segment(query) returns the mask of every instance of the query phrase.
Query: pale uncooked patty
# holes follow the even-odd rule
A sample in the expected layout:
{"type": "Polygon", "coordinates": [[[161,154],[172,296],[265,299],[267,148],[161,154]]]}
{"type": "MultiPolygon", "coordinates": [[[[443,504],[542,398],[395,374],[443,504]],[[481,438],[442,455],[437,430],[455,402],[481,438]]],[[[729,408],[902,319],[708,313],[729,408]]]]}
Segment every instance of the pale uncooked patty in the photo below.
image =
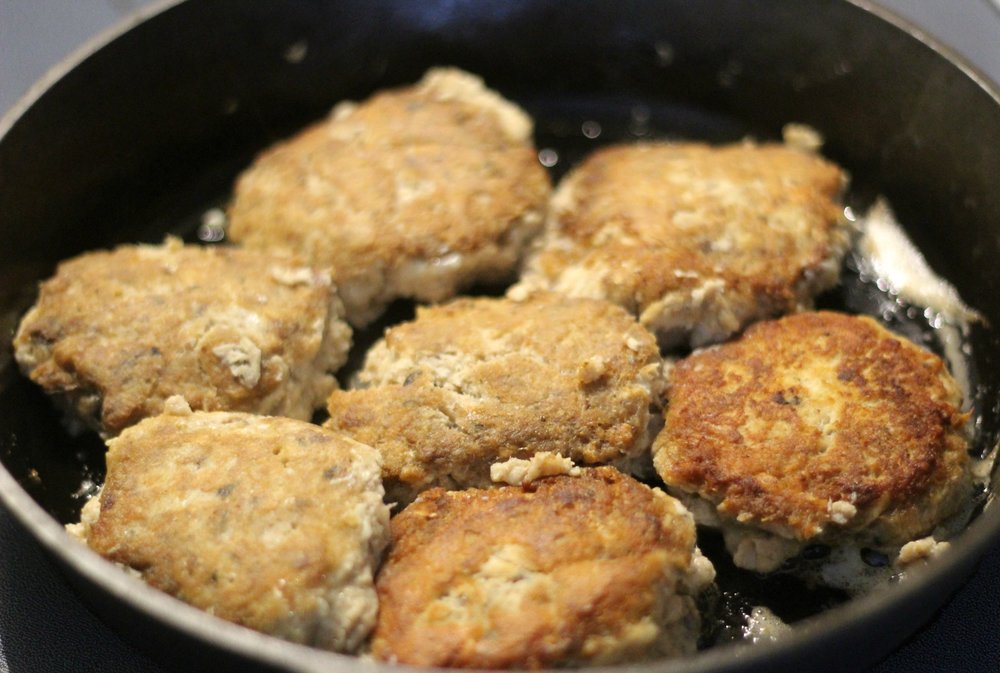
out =
{"type": "Polygon", "coordinates": [[[489,464],[515,456],[524,458],[540,451],[552,451],[584,464],[621,463],[646,458],[661,408],[662,364],[653,336],[621,308],[598,300],[568,298],[541,293],[522,303],[507,299],[460,299],[445,305],[418,309],[416,320],[389,328],[384,339],[372,348],[357,379],[360,389],[334,392],[328,400],[328,425],[380,450],[389,498],[408,503],[418,491],[437,485],[452,487],[489,485],[489,464]]]}
{"type": "Polygon", "coordinates": [[[388,542],[389,512],[384,503],[377,453],[371,448],[299,420],[226,412],[191,412],[182,406],[166,414],[144,420],[108,443],[107,477],[100,496],[86,505],[78,532],[95,551],[137,573],[151,585],[226,620],[297,642],[344,652],[357,652],[373,626],[378,606],[372,577],[388,542]]]}
{"type": "Polygon", "coordinates": [[[372,655],[383,660],[415,665],[484,668],[532,668],[597,665],[690,654],[695,652],[700,620],[694,597],[714,579],[714,569],[696,548],[694,520],[678,501],[608,467],[581,470],[581,475],[548,477],[534,482],[531,489],[515,486],[447,492],[438,488],[424,493],[392,521],[393,548],[376,581],[381,607],[372,643],[372,655]]]}
{"type": "Polygon", "coordinates": [[[521,283],[511,291],[518,297],[541,287],[569,295],[607,299],[626,307],[667,346],[689,343],[696,346],[725,339],[751,321],[809,307],[815,294],[836,284],[850,237],[837,200],[846,180],[840,168],[812,153],[780,145],[743,143],[718,147],[700,144],[651,142],[607,147],[594,153],[562,181],[552,202],[544,235],[529,256],[521,283]]]}
{"type": "Polygon", "coordinates": [[[362,326],[378,316],[392,299],[405,296],[433,302],[445,300],[472,283],[509,280],[529,239],[540,229],[551,188],[546,171],[539,165],[531,140],[532,122],[523,111],[485,87],[479,78],[455,69],[433,69],[413,87],[383,92],[363,102],[338,104],[329,118],[264,152],[238,180],[229,210],[231,240],[252,248],[293,251],[318,264],[332,266],[351,324],[362,326]]]}
{"type": "Polygon", "coordinates": [[[37,304],[24,316],[14,340],[15,356],[22,370],[45,390],[73,409],[87,423],[109,437],[143,418],[160,412],[167,397],[181,394],[194,409],[235,410],[308,419],[336,385],[332,373],[346,361],[352,332],[342,318],[343,308],[328,273],[289,259],[276,258],[256,252],[219,247],[185,246],[173,238],[162,245],[122,246],[114,250],[88,253],[61,263],[54,277],[42,283],[37,304]]]}
{"type": "Polygon", "coordinates": [[[889,550],[928,533],[943,518],[954,512],[970,491],[968,445],[959,389],[940,358],[883,328],[872,319],[829,312],[804,313],[754,325],[738,340],[700,351],[677,363],[670,375],[665,426],[653,446],[655,468],[672,491],[684,496],[702,522],[722,526],[738,564],[770,571],[808,542],[847,543],[889,550]],[[762,538],[746,538],[747,533],[764,533],[762,538]]]}

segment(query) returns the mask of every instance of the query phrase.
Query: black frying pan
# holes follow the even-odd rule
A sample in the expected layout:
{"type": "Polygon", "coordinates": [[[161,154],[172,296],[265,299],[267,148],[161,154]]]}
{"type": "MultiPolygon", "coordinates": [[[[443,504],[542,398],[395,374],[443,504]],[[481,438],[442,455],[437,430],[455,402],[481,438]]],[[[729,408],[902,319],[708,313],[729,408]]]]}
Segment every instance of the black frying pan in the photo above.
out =
{"type": "MultiPolygon", "coordinates": [[[[538,120],[538,144],[559,150],[556,176],[596,144],[579,133],[581,121],[596,120],[603,126],[599,142],[651,134],[721,141],[775,137],[787,120],[812,124],[827,137],[825,152],[853,173],[850,205],[863,210],[877,193],[886,195],[933,267],[957,286],[965,299],[1000,327],[1000,189],[1000,97],[974,76],[863,5],[831,0],[655,0],[618,3],[484,0],[284,1],[201,0],[171,7],[87,57],[22,112],[0,122],[0,322],[6,336],[58,259],[124,241],[159,241],[167,231],[191,235],[203,210],[224,203],[233,178],[258,150],[323,114],[340,98],[362,98],[377,88],[413,81],[431,64],[454,64],[483,75],[489,84],[524,105],[538,120]],[[288,57],[294,45],[306,45],[305,59],[288,57]]],[[[61,565],[86,598],[123,635],[180,669],[334,671],[357,667],[357,660],[283,643],[214,619],[136,583],[67,539],[60,524],[77,516],[81,483],[102,479],[102,447],[94,437],[69,438],[48,401],[18,374],[6,347],[0,354],[0,490],[3,502],[61,565]]],[[[941,562],[901,586],[809,616],[838,597],[807,595],[795,606],[796,586],[765,585],[767,594],[789,593],[788,608],[804,618],[793,635],[772,646],[751,649],[719,647],[688,660],[628,668],[653,671],[844,670],[873,662],[928,619],[1000,533],[1000,509],[987,506],[941,562]]],[[[1000,331],[978,324],[970,335],[977,388],[978,447],[993,447],[1000,432],[1000,331]]],[[[823,301],[863,311],[873,296],[849,285],[823,301]]],[[[920,332],[919,321],[895,326],[920,332]]]]}

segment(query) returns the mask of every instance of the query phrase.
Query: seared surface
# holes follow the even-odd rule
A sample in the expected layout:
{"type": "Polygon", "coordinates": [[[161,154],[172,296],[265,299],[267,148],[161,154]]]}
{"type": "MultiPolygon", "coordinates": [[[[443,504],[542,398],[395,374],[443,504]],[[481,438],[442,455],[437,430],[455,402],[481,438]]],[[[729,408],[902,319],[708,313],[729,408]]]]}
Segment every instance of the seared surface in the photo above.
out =
{"type": "Polygon", "coordinates": [[[879,548],[895,548],[928,532],[969,493],[966,415],[960,411],[961,394],[940,358],[887,331],[872,319],[818,311],[755,324],[738,340],[698,352],[677,364],[671,373],[665,427],[654,443],[654,465],[671,490],[696,495],[714,505],[714,514],[723,526],[737,524],[799,542],[811,540],[858,543],[879,548]]]}
{"type": "Polygon", "coordinates": [[[551,185],[531,143],[531,121],[519,108],[483,86],[481,79],[455,69],[434,69],[413,87],[379,93],[365,102],[339,104],[327,119],[268,150],[239,178],[230,208],[230,239],[252,248],[290,250],[318,264],[332,267],[352,324],[362,325],[377,317],[393,298],[410,296],[424,301],[443,301],[471,283],[505,280],[512,274],[527,241],[540,229],[551,185]]]}
{"type": "Polygon", "coordinates": [[[377,448],[382,454],[388,497],[406,503],[419,491],[436,485],[452,487],[489,485],[489,464],[515,456],[526,457],[540,451],[553,451],[585,464],[616,462],[646,456],[652,439],[649,423],[658,421],[662,387],[661,360],[653,337],[622,309],[605,302],[540,294],[523,303],[507,299],[460,299],[446,305],[418,309],[416,320],[389,328],[385,337],[369,351],[364,368],[357,377],[361,390],[335,391],[328,400],[330,416],[327,426],[377,448]]]}
{"type": "Polygon", "coordinates": [[[516,294],[544,288],[575,296],[605,298],[630,310],[667,345],[689,341],[695,346],[724,339],[749,322],[810,306],[814,294],[835,284],[849,240],[837,199],[846,179],[840,168],[809,152],[778,145],[739,144],[717,147],[694,143],[643,143],[607,147],[594,153],[563,180],[555,195],[540,247],[532,251],[516,294]]]}
{"type": "Polygon", "coordinates": [[[352,331],[341,319],[343,308],[328,274],[296,262],[232,248],[184,246],[174,238],[160,246],[122,246],[114,250],[88,253],[60,264],[56,275],[42,284],[37,304],[24,317],[14,340],[15,354],[21,369],[48,392],[70,406],[85,421],[109,437],[143,418],[160,412],[168,396],[181,394],[194,409],[236,410],[308,419],[336,384],[332,374],[346,359],[352,331]]]}
{"type": "Polygon", "coordinates": [[[515,486],[447,492],[438,488],[424,493],[392,521],[393,548],[376,581],[381,607],[371,647],[375,657],[388,661],[427,666],[522,668],[594,665],[678,655],[695,651],[700,619],[693,598],[715,576],[710,564],[696,550],[694,525],[689,513],[675,500],[608,467],[583,470],[581,476],[548,477],[535,482],[530,490],[515,486]]]}
{"type": "Polygon", "coordinates": [[[86,506],[81,534],[95,551],[139,573],[149,584],[224,619],[297,642],[348,652],[356,651],[371,630],[378,608],[372,577],[388,540],[388,508],[383,504],[377,453],[367,447],[305,422],[224,412],[179,412],[146,419],[109,442],[107,479],[99,497],[86,506]]]}

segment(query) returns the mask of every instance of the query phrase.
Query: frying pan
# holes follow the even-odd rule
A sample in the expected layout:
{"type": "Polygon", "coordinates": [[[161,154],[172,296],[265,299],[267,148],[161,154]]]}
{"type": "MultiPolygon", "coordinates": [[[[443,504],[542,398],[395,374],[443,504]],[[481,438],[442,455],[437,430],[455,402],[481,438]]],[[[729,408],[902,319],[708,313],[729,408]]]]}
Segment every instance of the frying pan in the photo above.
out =
{"type": "MultiPolygon", "coordinates": [[[[826,137],[825,153],[849,169],[854,180],[848,203],[863,210],[878,193],[886,196],[932,266],[987,318],[970,330],[979,448],[995,446],[1000,427],[1000,327],[1000,189],[1000,94],[981,79],[864,2],[832,0],[633,0],[614,4],[600,1],[406,0],[278,1],[204,0],[163,5],[161,11],[88,56],[26,106],[0,120],[0,323],[7,336],[58,259],[124,241],[159,241],[167,231],[191,235],[205,209],[224,204],[232,179],[260,149],[322,115],[339,99],[364,97],[377,88],[413,81],[431,64],[453,64],[483,75],[489,84],[524,105],[538,120],[538,145],[558,150],[555,177],[596,144],[578,132],[582,121],[599,121],[603,140],[658,135],[725,141],[747,136],[773,138],[788,120],[811,124],[826,137]]],[[[73,519],[90,485],[102,479],[102,446],[92,437],[67,435],[48,401],[18,374],[7,349],[0,354],[0,498],[97,611],[120,633],[178,670],[347,671],[357,660],[284,643],[214,619],[143,586],[67,539],[60,523],[73,519]]],[[[1000,509],[988,503],[947,555],[908,581],[802,620],[791,635],[770,646],[712,648],[688,660],[624,667],[630,671],[850,670],[874,662],[922,624],[964,579],[983,552],[1000,537],[1000,509]]],[[[830,300],[865,309],[866,294],[846,292],[830,300]]]]}

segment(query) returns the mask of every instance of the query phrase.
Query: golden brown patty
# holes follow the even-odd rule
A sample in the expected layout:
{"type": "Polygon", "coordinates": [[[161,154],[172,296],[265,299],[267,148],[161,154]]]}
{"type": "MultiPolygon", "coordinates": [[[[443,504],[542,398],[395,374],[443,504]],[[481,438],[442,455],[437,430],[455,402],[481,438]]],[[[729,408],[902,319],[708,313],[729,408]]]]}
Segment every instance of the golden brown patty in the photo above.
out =
{"type": "Polygon", "coordinates": [[[371,448],[299,420],[225,412],[186,412],[182,409],[142,421],[109,442],[107,479],[100,495],[85,506],[81,536],[100,554],[138,572],[149,584],[219,617],[293,641],[353,653],[370,633],[378,609],[372,575],[388,542],[388,508],[383,504],[377,453],[371,448]]]}
{"type": "Polygon", "coordinates": [[[756,324],[736,341],[701,351],[679,362],[671,373],[665,427],[654,443],[654,464],[671,491],[707,502],[685,499],[701,522],[721,525],[738,565],[771,571],[807,541],[852,542],[889,550],[928,532],[967,495],[969,462],[963,426],[969,416],[960,412],[961,394],[940,358],[893,334],[869,318],[817,311],[756,324]],[[765,532],[770,535],[747,537],[750,532],[765,532]]]}
{"type": "Polygon", "coordinates": [[[593,154],[562,181],[553,200],[544,235],[529,257],[522,283],[513,290],[517,296],[541,287],[570,295],[608,299],[629,309],[667,345],[688,341],[697,346],[724,339],[751,321],[811,305],[812,295],[837,283],[840,261],[850,242],[836,200],[846,180],[841,169],[811,153],[779,145],[740,144],[718,147],[697,144],[642,143],[608,147],[593,154]]]}
{"type": "Polygon", "coordinates": [[[489,464],[514,456],[525,457],[540,451],[553,451],[587,464],[616,462],[648,455],[651,421],[658,422],[662,385],[661,360],[653,337],[622,309],[605,302],[540,294],[525,302],[502,299],[461,299],[442,306],[418,309],[416,320],[389,329],[384,339],[373,347],[357,380],[362,389],[334,392],[327,403],[330,416],[327,426],[377,448],[381,453],[388,497],[406,503],[419,491],[437,485],[449,487],[489,485],[489,464]]]}
{"type": "Polygon", "coordinates": [[[105,435],[113,435],[142,418],[161,412],[165,398],[180,393],[195,409],[247,411],[308,419],[336,384],[332,374],[346,359],[352,331],[341,319],[343,309],[328,273],[301,266],[298,262],[235,249],[186,246],[170,238],[163,246],[122,246],[113,251],[88,253],[60,264],[56,275],[42,284],[38,303],[24,316],[14,341],[16,359],[24,373],[105,435]]]}
{"type": "Polygon", "coordinates": [[[526,489],[515,486],[447,492],[439,488],[424,493],[392,521],[393,548],[376,581],[381,607],[372,642],[372,654],[379,659],[415,665],[490,668],[534,668],[634,661],[694,652],[699,630],[699,617],[693,597],[715,577],[710,563],[696,550],[693,520],[679,502],[610,468],[583,469],[581,476],[547,477],[526,489]]]}
{"type": "Polygon", "coordinates": [[[527,241],[540,229],[551,187],[545,170],[538,164],[531,140],[531,121],[519,108],[483,86],[482,80],[456,69],[434,69],[413,87],[379,93],[361,104],[339,104],[329,118],[265,152],[238,180],[230,210],[230,238],[251,248],[291,250],[321,265],[332,265],[351,323],[360,326],[377,317],[392,299],[411,296],[424,301],[442,301],[474,281],[493,282],[510,277],[527,241]]]}

